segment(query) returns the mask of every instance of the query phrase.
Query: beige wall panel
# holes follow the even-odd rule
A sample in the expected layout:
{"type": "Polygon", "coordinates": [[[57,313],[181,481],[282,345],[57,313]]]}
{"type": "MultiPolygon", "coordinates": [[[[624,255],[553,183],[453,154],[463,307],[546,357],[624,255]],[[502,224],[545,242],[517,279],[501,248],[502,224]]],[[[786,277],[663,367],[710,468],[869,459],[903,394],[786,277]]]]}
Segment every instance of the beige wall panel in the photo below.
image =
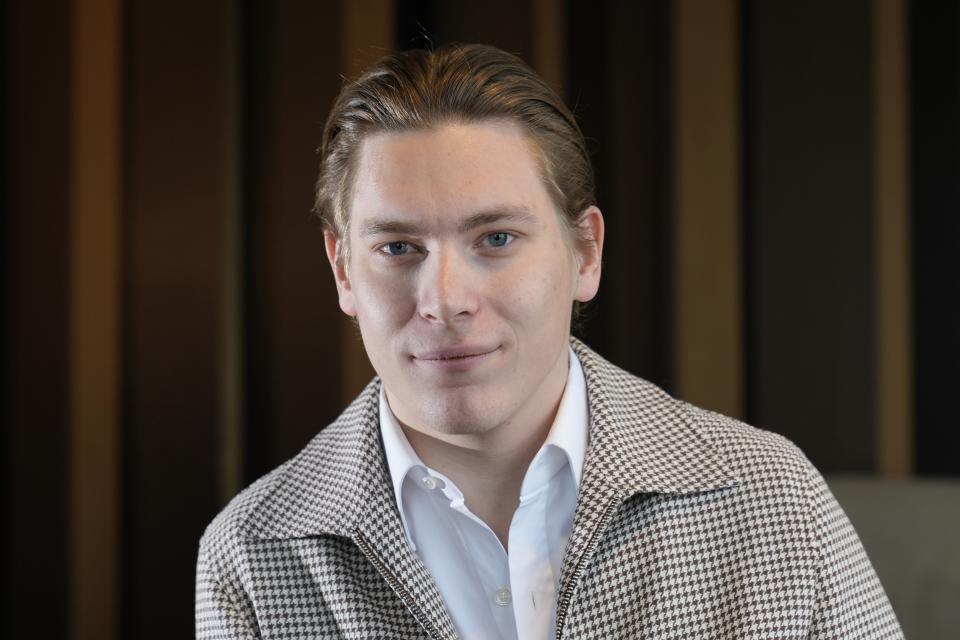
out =
{"type": "Polygon", "coordinates": [[[741,222],[738,39],[738,3],[734,0],[679,0],[673,3],[674,39],[675,297],[675,352],[677,393],[686,400],[732,416],[743,417],[741,222]]]}
{"type": "Polygon", "coordinates": [[[565,4],[560,0],[534,0],[533,15],[534,59],[530,62],[540,75],[563,97],[565,89],[566,59],[566,23],[565,4]]]}
{"type": "Polygon", "coordinates": [[[228,97],[222,107],[223,128],[227,132],[222,139],[223,194],[224,204],[220,211],[220,276],[219,387],[218,444],[219,498],[224,505],[244,487],[245,419],[245,394],[243,374],[246,365],[244,304],[244,266],[247,260],[243,226],[241,197],[242,151],[240,144],[241,118],[241,75],[238,15],[233,11],[224,11],[222,15],[229,34],[224,43],[231,53],[226,56],[227,65],[224,92],[228,97]]]}
{"type": "Polygon", "coordinates": [[[119,247],[121,115],[120,10],[118,0],[94,0],[73,3],[73,27],[71,196],[73,209],[71,272],[71,469],[72,559],[71,620],[73,638],[109,640],[118,636],[119,495],[119,405],[119,316],[119,247]]]}
{"type": "Polygon", "coordinates": [[[875,195],[876,306],[877,320],[876,346],[877,378],[877,470],[886,475],[903,476],[910,474],[913,466],[912,353],[910,248],[911,244],[909,201],[907,35],[906,7],[903,0],[874,0],[874,11],[875,173],[874,181],[875,195]]]}

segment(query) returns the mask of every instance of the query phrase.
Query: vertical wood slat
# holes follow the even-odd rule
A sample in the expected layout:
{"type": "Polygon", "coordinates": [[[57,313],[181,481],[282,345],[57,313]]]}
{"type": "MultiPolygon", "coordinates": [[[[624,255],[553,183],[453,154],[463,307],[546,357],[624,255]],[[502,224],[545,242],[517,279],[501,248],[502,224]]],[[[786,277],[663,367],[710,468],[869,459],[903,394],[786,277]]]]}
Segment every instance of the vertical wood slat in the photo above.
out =
{"type": "MultiPolygon", "coordinates": [[[[394,38],[395,28],[395,0],[341,0],[342,34],[342,59],[345,65],[343,71],[348,79],[355,78],[367,66],[381,56],[392,51],[395,46],[394,38]]],[[[340,340],[343,348],[342,359],[343,374],[341,390],[343,403],[349,403],[358,394],[374,374],[359,337],[359,333],[350,318],[344,317],[341,321],[340,340]]]]}
{"type": "Polygon", "coordinates": [[[740,182],[738,34],[739,4],[736,0],[678,0],[673,3],[674,53],[674,287],[674,352],[677,393],[687,401],[736,417],[743,417],[743,399],[740,182]]]}
{"type": "Polygon", "coordinates": [[[227,134],[223,138],[221,150],[224,170],[224,204],[220,212],[220,254],[219,411],[218,456],[219,498],[225,504],[244,486],[245,432],[246,423],[244,390],[245,354],[245,270],[247,255],[244,234],[244,214],[241,203],[241,182],[243,141],[241,131],[243,85],[241,79],[241,72],[244,23],[237,10],[231,10],[225,17],[232,33],[224,45],[229,51],[226,57],[224,100],[221,113],[227,134]]]}
{"type": "Polygon", "coordinates": [[[120,332],[120,292],[119,253],[121,138],[120,6],[117,0],[96,0],[73,3],[71,198],[72,210],[70,377],[71,389],[71,637],[110,640],[117,636],[119,544],[120,332]]]}
{"type": "Polygon", "coordinates": [[[906,8],[903,0],[874,0],[874,61],[875,229],[875,285],[877,324],[876,346],[877,352],[877,444],[876,451],[878,471],[888,476],[905,476],[911,473],[913,464],[912,355],[909,195],[907,52],[906,8]]]}
{"type": "Polygon", "coordinates": [[[534,55],[531,63],[543,79],[561,96],[565,95],[566,65],[566,23],[565,4],[560,0],[534,0],[533,13],[533,27],[534,55]]]}

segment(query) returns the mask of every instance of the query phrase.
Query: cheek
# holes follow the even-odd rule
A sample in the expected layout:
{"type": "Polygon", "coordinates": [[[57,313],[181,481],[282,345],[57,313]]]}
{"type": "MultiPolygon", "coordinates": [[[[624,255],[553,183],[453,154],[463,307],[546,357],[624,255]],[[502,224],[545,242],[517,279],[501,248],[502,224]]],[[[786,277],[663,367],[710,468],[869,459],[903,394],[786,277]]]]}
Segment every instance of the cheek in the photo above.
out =
{"type": "Polygon", "coordinates": [[[502,297],[510,314],[541,326],[549,324],[558,319],[564,322],[569,314],[569,306],[572,302],[571,288],[572,284],[570,270],[564,260],[550,259],[542,255],[521,266],[502,280],[506,295],[502,297]]]}
{"type": "Polygon", "coordinates": [[[411,292],[411,285],[402,278],[390,278],[367,270],[357,273],[355,292],[356,294],[358,318],[362,326],[378,331],[391,331],[405,323],[409,318],[415,305],[411,292]]]}

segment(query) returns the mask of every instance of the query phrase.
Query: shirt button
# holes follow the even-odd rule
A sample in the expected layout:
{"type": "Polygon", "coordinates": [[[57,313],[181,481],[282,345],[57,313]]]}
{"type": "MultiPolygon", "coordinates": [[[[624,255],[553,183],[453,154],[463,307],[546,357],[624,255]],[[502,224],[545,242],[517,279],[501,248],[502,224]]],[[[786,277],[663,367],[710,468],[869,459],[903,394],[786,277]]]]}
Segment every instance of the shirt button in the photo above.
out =
{"type": "Polygon", "coordinates": [[[429,490],[433,490],[438,486],[437,482],[433,477],[429,476],[425,476],[422,480],[424,487],[429,490]]]}
{"type": "Polygon", "coordinates": [[[507,606],[511,604],[512,600],[512,595],[510,590],[506,588],[502,588],[497,591],[495,595],[495,601],[497,605],[502,606],[507,606]]]}

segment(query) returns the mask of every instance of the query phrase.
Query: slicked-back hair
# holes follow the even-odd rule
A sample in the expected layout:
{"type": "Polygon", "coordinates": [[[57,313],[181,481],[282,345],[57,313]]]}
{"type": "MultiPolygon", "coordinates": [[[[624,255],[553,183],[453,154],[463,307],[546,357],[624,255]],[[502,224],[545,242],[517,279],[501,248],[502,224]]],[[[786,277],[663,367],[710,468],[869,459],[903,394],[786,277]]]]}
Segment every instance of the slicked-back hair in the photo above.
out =
{"type": "MultiPolygon", "coordinates": [[[[315,196],[315,210],[326,228],[339,239],[341,259],[346,260],[349,252],[349,207],[356,164],[363,141],[371,134],[429,129],[451,122],[467,123],[500,119],[516,122],[539,151],[539,167],[544,184],[571,238],[582,237],[583,228],[577,226],[581,212],[595,203],[594,178],[585,139],[573,115],[554,90],[518,57],[487,44],[444,45],[434,50],[413,50],[387,55],[344,86],[334,104],[325,125],[320,149],[321,161],[315,196]]],[[[580,304],[573,305],[575,318],[580,304]]]]}

